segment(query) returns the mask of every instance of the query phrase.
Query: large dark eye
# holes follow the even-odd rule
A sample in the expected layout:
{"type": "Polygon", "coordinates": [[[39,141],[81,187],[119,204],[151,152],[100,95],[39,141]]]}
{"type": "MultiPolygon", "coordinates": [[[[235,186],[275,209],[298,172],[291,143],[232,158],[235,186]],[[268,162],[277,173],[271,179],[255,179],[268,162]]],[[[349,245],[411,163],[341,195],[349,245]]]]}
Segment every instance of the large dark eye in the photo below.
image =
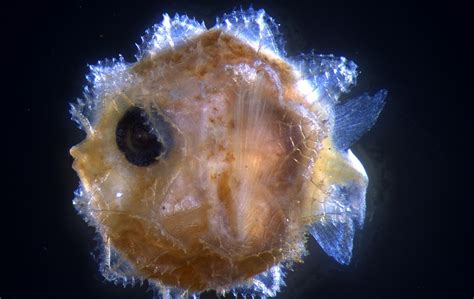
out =
{"type": "Polygon", "coordinates": [[[164,145],[157,135],[153,134],[144,115],[144,111],[137,107],[131,107],[124,115],[117,125],[116,132],[116,142],[121,152],[123,152],[127,160],[131,163],[137,166],[147,166],[157,161],[157,158],[164,152],[164,145]]]}

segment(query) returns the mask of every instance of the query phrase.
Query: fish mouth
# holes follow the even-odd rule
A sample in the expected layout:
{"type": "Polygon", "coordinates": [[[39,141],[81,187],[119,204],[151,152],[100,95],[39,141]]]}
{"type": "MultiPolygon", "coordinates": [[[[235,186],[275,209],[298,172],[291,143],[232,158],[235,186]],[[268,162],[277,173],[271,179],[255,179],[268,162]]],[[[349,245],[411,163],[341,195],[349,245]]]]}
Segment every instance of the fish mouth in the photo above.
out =
{"type": "Polygon", "coordinates": [[[102,155],[99,151],[100,147],[99,147],[89,140],[86,140],[74,146],[69,150],[70,154],[74,159],[72,164],[72,168],[76,171],[83,186],[86,192],[91,192],[95,183],[100,179],[104,177],[104,173],[107,173],[109,167],[107,167],[102,159],[101,160],[102,155]]]}
{"type": "Polygon", "coordinates": [[[81,142],[80,144],[73,146],[69,151],[70,155],[72,156],[74,160],[72,164],[72,167],[76,172],[86,192],[88,192],[91,188],[91,183],[88,179],[88,177],[86,167],[88,164],[88,160],[86,156],[83,152],[81,148],[81,142]]]}

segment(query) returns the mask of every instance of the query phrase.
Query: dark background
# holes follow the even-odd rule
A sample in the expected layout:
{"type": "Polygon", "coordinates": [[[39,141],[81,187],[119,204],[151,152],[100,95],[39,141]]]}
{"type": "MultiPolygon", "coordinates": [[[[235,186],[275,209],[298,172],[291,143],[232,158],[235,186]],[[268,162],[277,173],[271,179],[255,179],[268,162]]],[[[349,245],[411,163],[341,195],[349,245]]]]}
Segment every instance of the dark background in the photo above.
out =
{"type": "MultiPolygon", "coordinates": [[[[440,3],[432,2],[291,1],[287,2],[253,1],[254,8],[263,8],[281,24],[289,56],[314,49],[319,53],[341,55],[353,60],[360,66],[359,83],[352,94],[385,88],[389,91],[388,102],[375,127],[353,149],[366,167],[371,181],[368,192],[368,215],[364,231],[357,233],[352,264],[346,267],[338,265],[323,253],[312,239],[308,245],[311,253],[288,274],[287,285],[277,298],[472,298],[474,294],[472,254],[472,156],[469,152],[472,137],[471,94],[465,92],[472,83],[472,47],[467,46],[473,35],[472,17],[467,7],[453,1],[440,3]]],[[[2,227],[10,241],[2,241],[0,298],[151,298],[146,286],[123,289],[103,281],[91,252],[95,250],[94,233],[74,211],[71,200],[79,179],[71,168],[72,160],[68,153],[69,148],[83,139],[85,135],[69,120],[68,103],[81,96],[88,64],[94,64],[100,59],[124,55],[127,61],[134,61],[135,46],[145,29],[160,21],[162,13],[183,13],[203,20],[211,28],[215,17],[241,6],[247,8],[250,2],[206,2],[198,1],[165,3],[156,1],[82,1],[44,2],[33,5],[17,3],[19,11],[28,11],[27,16],[4,10],[13,18],[6,29],[18,37],[18,41],[5,43],[15,48],[15,54],[3,60],[14,75],[14,100],[19,95],[28,95],[22,110],[9,110],[4,119],[9,123],[14,140],[25,142],[22,169],[15,161],[19,150],[6,142],[16,156],[7,156],[7,165],[16,164],[14,174],[21,171],[27,188],[21,189],[14,182],[7,189],[2,227]],[[33,134],[28,140],[18,132],[25,122],[33,134]],[[31,243],[23,232],[33,231],[31,243]],[[31,81],[30,91],[24,84],[31,81]]]]}

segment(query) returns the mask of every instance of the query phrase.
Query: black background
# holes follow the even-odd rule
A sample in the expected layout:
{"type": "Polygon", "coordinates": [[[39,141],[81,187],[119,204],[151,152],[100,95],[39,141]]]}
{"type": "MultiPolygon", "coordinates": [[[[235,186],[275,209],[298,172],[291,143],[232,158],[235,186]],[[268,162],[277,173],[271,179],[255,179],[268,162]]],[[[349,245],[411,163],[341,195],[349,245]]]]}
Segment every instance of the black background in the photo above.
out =
{"type": "Polygon", "coordinates": [[[131,62],[136,51],[134,44],[147,28],[160,21],[162,13],[183,13],[203,20],[211,28],[215,17],[239,7],[264,8],[281,26],[290,56],[315,49],[319,53],[341,55],[353,60],[360,66],[359,84],[352,94],[385,88],[389,91],[388,102],[375,127],[355,146],[354,151],[366,167],[371,180],[368,192],[368,215],[365,230],[356,234],[353,263],[349,267],[339,266],[322,252],[313,240],[309,242],[310,256],[288,273],[287,285],[277,298],[473,298],[472,255],[472,159],[469,150],[472,137],[471,95],[466,92],[472,79],[471,63],[473,52],[468,43],[473,36],[472,18],[467,7],[453,2],[439,4],[432,2],[291,1],[286,3],[270,1],[164,3],[160,1],[66,1],[39,3],[33,6],[18,2],[19,11],[29,10],[28,17],[14,13],[7,29],[20,39],[9,44],[16,52],[4,60],[13,74],[15,97],[28,94],[23,109],[8,110],[4,118],[9,123],[14,140],[21,139],[26,143],[22,168],[15,161],[19,149],[11,148],[15,155],[8,157],[7,165],[16,164],[14,174],[22,169],[26,189],[19,189],[14,182],[7,190],[6,203],[15,202],[15,209],[4,208],[3,227],[11,241],[2,241],[3,261],[1,267],[0,298],[151,298],[146,286],[125,289],[103,282],[91,253],[95,249],[94,233],[75,212],[72,205],[73,192],[79,181],[72,168],[68,149],[83,139],[85,135],[69,120],[68,103],[81,96],[88,64],[94,64],[98,59],[117,57],[119,53],[131,62]],[[26,141],[18,131],[25,122],[33,136],[26,141]],[[33,234],[31,243],[22,232],[32,230],[33,234]],[[32,82],[28,92],[23,82],[32,82]]]}

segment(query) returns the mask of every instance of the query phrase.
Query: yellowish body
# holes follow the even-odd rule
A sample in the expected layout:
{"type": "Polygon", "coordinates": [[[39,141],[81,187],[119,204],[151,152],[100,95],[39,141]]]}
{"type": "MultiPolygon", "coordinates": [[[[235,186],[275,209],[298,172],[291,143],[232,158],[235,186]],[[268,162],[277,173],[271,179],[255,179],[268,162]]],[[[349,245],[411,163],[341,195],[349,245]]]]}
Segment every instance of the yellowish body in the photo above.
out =
{"type": "Polygon", "coordinates": [[[350,180],[365,184],[366,178],[353,168],[347,158],[333,149],[330,133],[331,124],[328,112],[319,102],[309,102],[297,87],[298,75],[285,61],[245,44],[235,37],[215,28],[177,47],[145,57],[128,70],[134,83],[125,89],[105,95],[104,105],[86,140],[71,149],[75,161],[73,166],[80,176],[85,192],[90,196],[89,207],[105,241],[117,250],[134,268],[137,276],[157,281],[158,283],[191,291],[225,288],[245,281],[280,262],[299,261],[304,249],[305,227],[322,217],[320,211],[331,185],[350,180]],[[169,126],[172,143],[166,153],[149,166],[141,167],[129,163],[116,145],[116,125],[130,107],[141,107],[151,118],[153,113],[160,114],[169,126]]]}

